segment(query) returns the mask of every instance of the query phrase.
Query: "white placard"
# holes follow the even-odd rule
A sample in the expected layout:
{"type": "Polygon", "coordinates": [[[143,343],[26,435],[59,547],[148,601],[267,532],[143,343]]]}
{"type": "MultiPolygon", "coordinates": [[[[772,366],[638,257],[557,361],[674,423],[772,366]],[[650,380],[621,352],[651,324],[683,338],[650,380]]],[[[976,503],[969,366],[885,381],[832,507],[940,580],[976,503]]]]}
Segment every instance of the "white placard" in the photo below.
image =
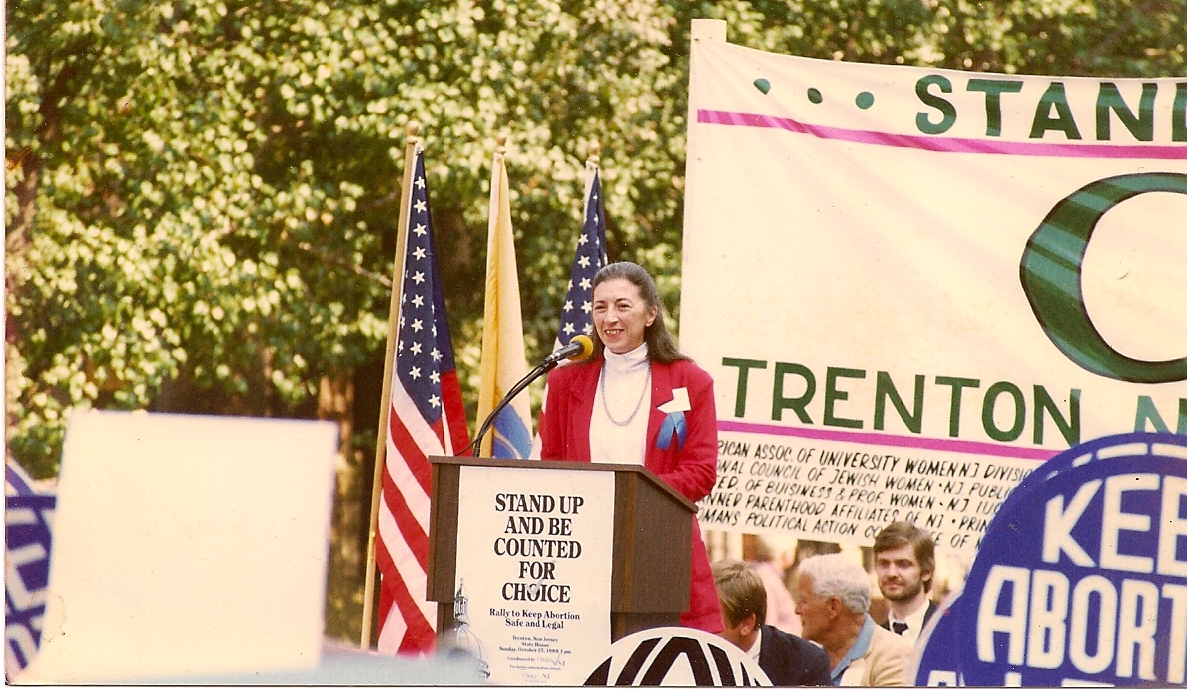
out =
{"type": "Polygon", "coordinates": [[[614,473],[606,471],[555,470],[509,467],[460,467],[456,587],[467,599],[466,622],[481,645],[481,651],[489,667],[491,683],[579,685],[610,647],[610,591],[613,545],[614,473]]]}
{"type": "Polygon", "coordinates": [[[317,667],[323,643],[325,592],[337,426],[327,422],[92,411],[75,413],[68,424],[58,490],[45,621],[39,653],[17,680],[22,683],[117,683],[197,676],[308,670],[317,667]]]}

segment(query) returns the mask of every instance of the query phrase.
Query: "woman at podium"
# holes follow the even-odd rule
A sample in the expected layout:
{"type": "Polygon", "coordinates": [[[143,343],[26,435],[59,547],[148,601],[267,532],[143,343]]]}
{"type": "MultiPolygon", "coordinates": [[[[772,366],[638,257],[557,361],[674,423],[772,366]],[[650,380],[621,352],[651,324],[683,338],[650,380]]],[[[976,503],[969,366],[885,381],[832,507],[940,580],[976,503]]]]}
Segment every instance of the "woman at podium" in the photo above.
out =
{"type": "MultiPolygon", "coordinates": [[[[607,265],[598,272],[592,284],[592,312],[595,350],[590,360],[558,368],[549,375],[547,399],[540,423],[541,459],[642,465],[694,503],[708,494],[716,481],[717,437],[713,383],[709,374],[679,352],[665,325],[654,280],[642,267],[628,261],[607,265]]],[[[714,633],[724,629],[713,575],[696,520],[692,520],[690,608],[680,617],[683,625],[714,633]]]]}

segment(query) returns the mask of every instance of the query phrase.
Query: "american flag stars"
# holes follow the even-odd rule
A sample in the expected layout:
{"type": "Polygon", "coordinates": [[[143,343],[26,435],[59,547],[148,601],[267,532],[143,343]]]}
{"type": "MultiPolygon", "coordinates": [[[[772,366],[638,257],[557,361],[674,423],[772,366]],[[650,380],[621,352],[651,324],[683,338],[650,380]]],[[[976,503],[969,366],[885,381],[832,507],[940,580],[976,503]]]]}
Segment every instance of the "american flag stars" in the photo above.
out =
{"type": "Polygon", "coordinates": [[[431,467],[428,456],[447,454],[470,443],[445,310],[442,286],[436,263],[423,151],[418,145],[411,160],[413,181],[406,190],[409,214],[401,231],[405,238],[402,254],[396,257],[400,295],[392,370],[391,399],[386,434],[381,497],[378,508],[375,560],[382,574],[380,581],[378,649],[382,653],[431,653],[435,639],[436,605],[426,597],[431,467]]]}
{"type": "MultiPolygon", "coordinates": [[[[445,407],[454,408],[452,388],[447,398],[443,381],[452,381],[452,352],[445,327],[442,342],[437,339],[437,320],[444,317],[443,300],[439,300],[429,202],[422,150],[416,150],[412,182],[407,189],[409,214],[402,255],[396,255],[401,287],[392,368],[390,412],[387,425],[386,450],[376,544],[376,562],[381,572],[378,646],[381,653],[407,653],[430,652],[434,643],[435,605],[427,599],[426,575],[430,464],[427,457],[445,453],[445,407]],[[440,352],[448,349],[451,355],[443,362],[440,352]]],[[[464,410],[458,425],[464,426],[464,410]]]]}
{"type": "Polygon", "coordinates": [[[435,311],[432,289],[435,266],[431,237],[428,231],[431,221],[424,175],[419,169],[412,188],[411,218],[412,232],[408,233],[396,363],[396,372],[409,390],[409,396],[417,405],[431,424],[441,415],[441,397],[439,363],[441,359],[436,344],[435,311]],[[427,355],[431,351],[438,353],[435,357],[427,355]]]}
{"type": "Polygon", "coordinates": [[[577,241],[577,248],[572,265],[571,276],[563,304],[558,335],[558,344],[563,347],[578,333],[588,334],[592,332],[592,280],[598,270],[607,263],[605,248],[605,228],[604,211],[600,197],[600,180],[595,170],[592,180],[586,206],[584,225],[577,241]]]}

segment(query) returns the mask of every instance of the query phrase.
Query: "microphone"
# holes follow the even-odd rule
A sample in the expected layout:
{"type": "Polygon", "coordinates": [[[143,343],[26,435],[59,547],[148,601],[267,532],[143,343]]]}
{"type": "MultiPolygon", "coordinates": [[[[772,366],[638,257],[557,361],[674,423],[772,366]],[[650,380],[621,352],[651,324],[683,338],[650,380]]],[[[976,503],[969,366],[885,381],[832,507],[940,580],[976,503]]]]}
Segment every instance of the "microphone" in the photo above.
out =
{"type": "Polygon", "coordinates": [[[585,335],[578,335],[573,337],[569,344],[553,352],[545,358],[543,365],[547,366],[554,363],[558,363],[562,360],[567,359],[575,361],[581,361],[593,354],[594,346],[592,339],[585,335]]]}
{"type": "Polygon", "coordinates": [[[583,360],[592,355],[594,348],[593,340],[584,334],[573,337],[569,344],[553,352],[511,388],[484,421],[470,445],[456,454],[460,455],[472,447],[474,457],[478,457],[481,449],[481,440],[493,425],[497,416],[513,398],[522,392],[535,379],[557,367],[562,360],[567,359],[578,361],[583,360]]]}

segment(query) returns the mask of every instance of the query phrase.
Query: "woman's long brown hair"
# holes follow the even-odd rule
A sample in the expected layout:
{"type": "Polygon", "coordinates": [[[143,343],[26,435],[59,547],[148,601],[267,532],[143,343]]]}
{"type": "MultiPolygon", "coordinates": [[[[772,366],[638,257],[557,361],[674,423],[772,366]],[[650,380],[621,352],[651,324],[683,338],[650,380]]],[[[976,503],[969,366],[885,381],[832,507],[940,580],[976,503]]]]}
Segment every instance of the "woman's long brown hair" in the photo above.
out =
{"type": "MultiPolygon", "coordinates": [[[[600,269],[593,280],[593,289],[603,282],[616,279],[624,279],[635,285],[648,309],[655,309],[657,316],[651,325],[645,327],[644,340],[648,347],[648,356],[651,361],[663,363],[690,359],[679,351],[674,339],[666,327],[657,289],[655,282],[645,269],[635,263],[623,261],[609,264],[600,269]]],[[[598,336],[595,328],[591,334],[595,347],[593,359],[604,351],[604,345],[598,336]]]]}

